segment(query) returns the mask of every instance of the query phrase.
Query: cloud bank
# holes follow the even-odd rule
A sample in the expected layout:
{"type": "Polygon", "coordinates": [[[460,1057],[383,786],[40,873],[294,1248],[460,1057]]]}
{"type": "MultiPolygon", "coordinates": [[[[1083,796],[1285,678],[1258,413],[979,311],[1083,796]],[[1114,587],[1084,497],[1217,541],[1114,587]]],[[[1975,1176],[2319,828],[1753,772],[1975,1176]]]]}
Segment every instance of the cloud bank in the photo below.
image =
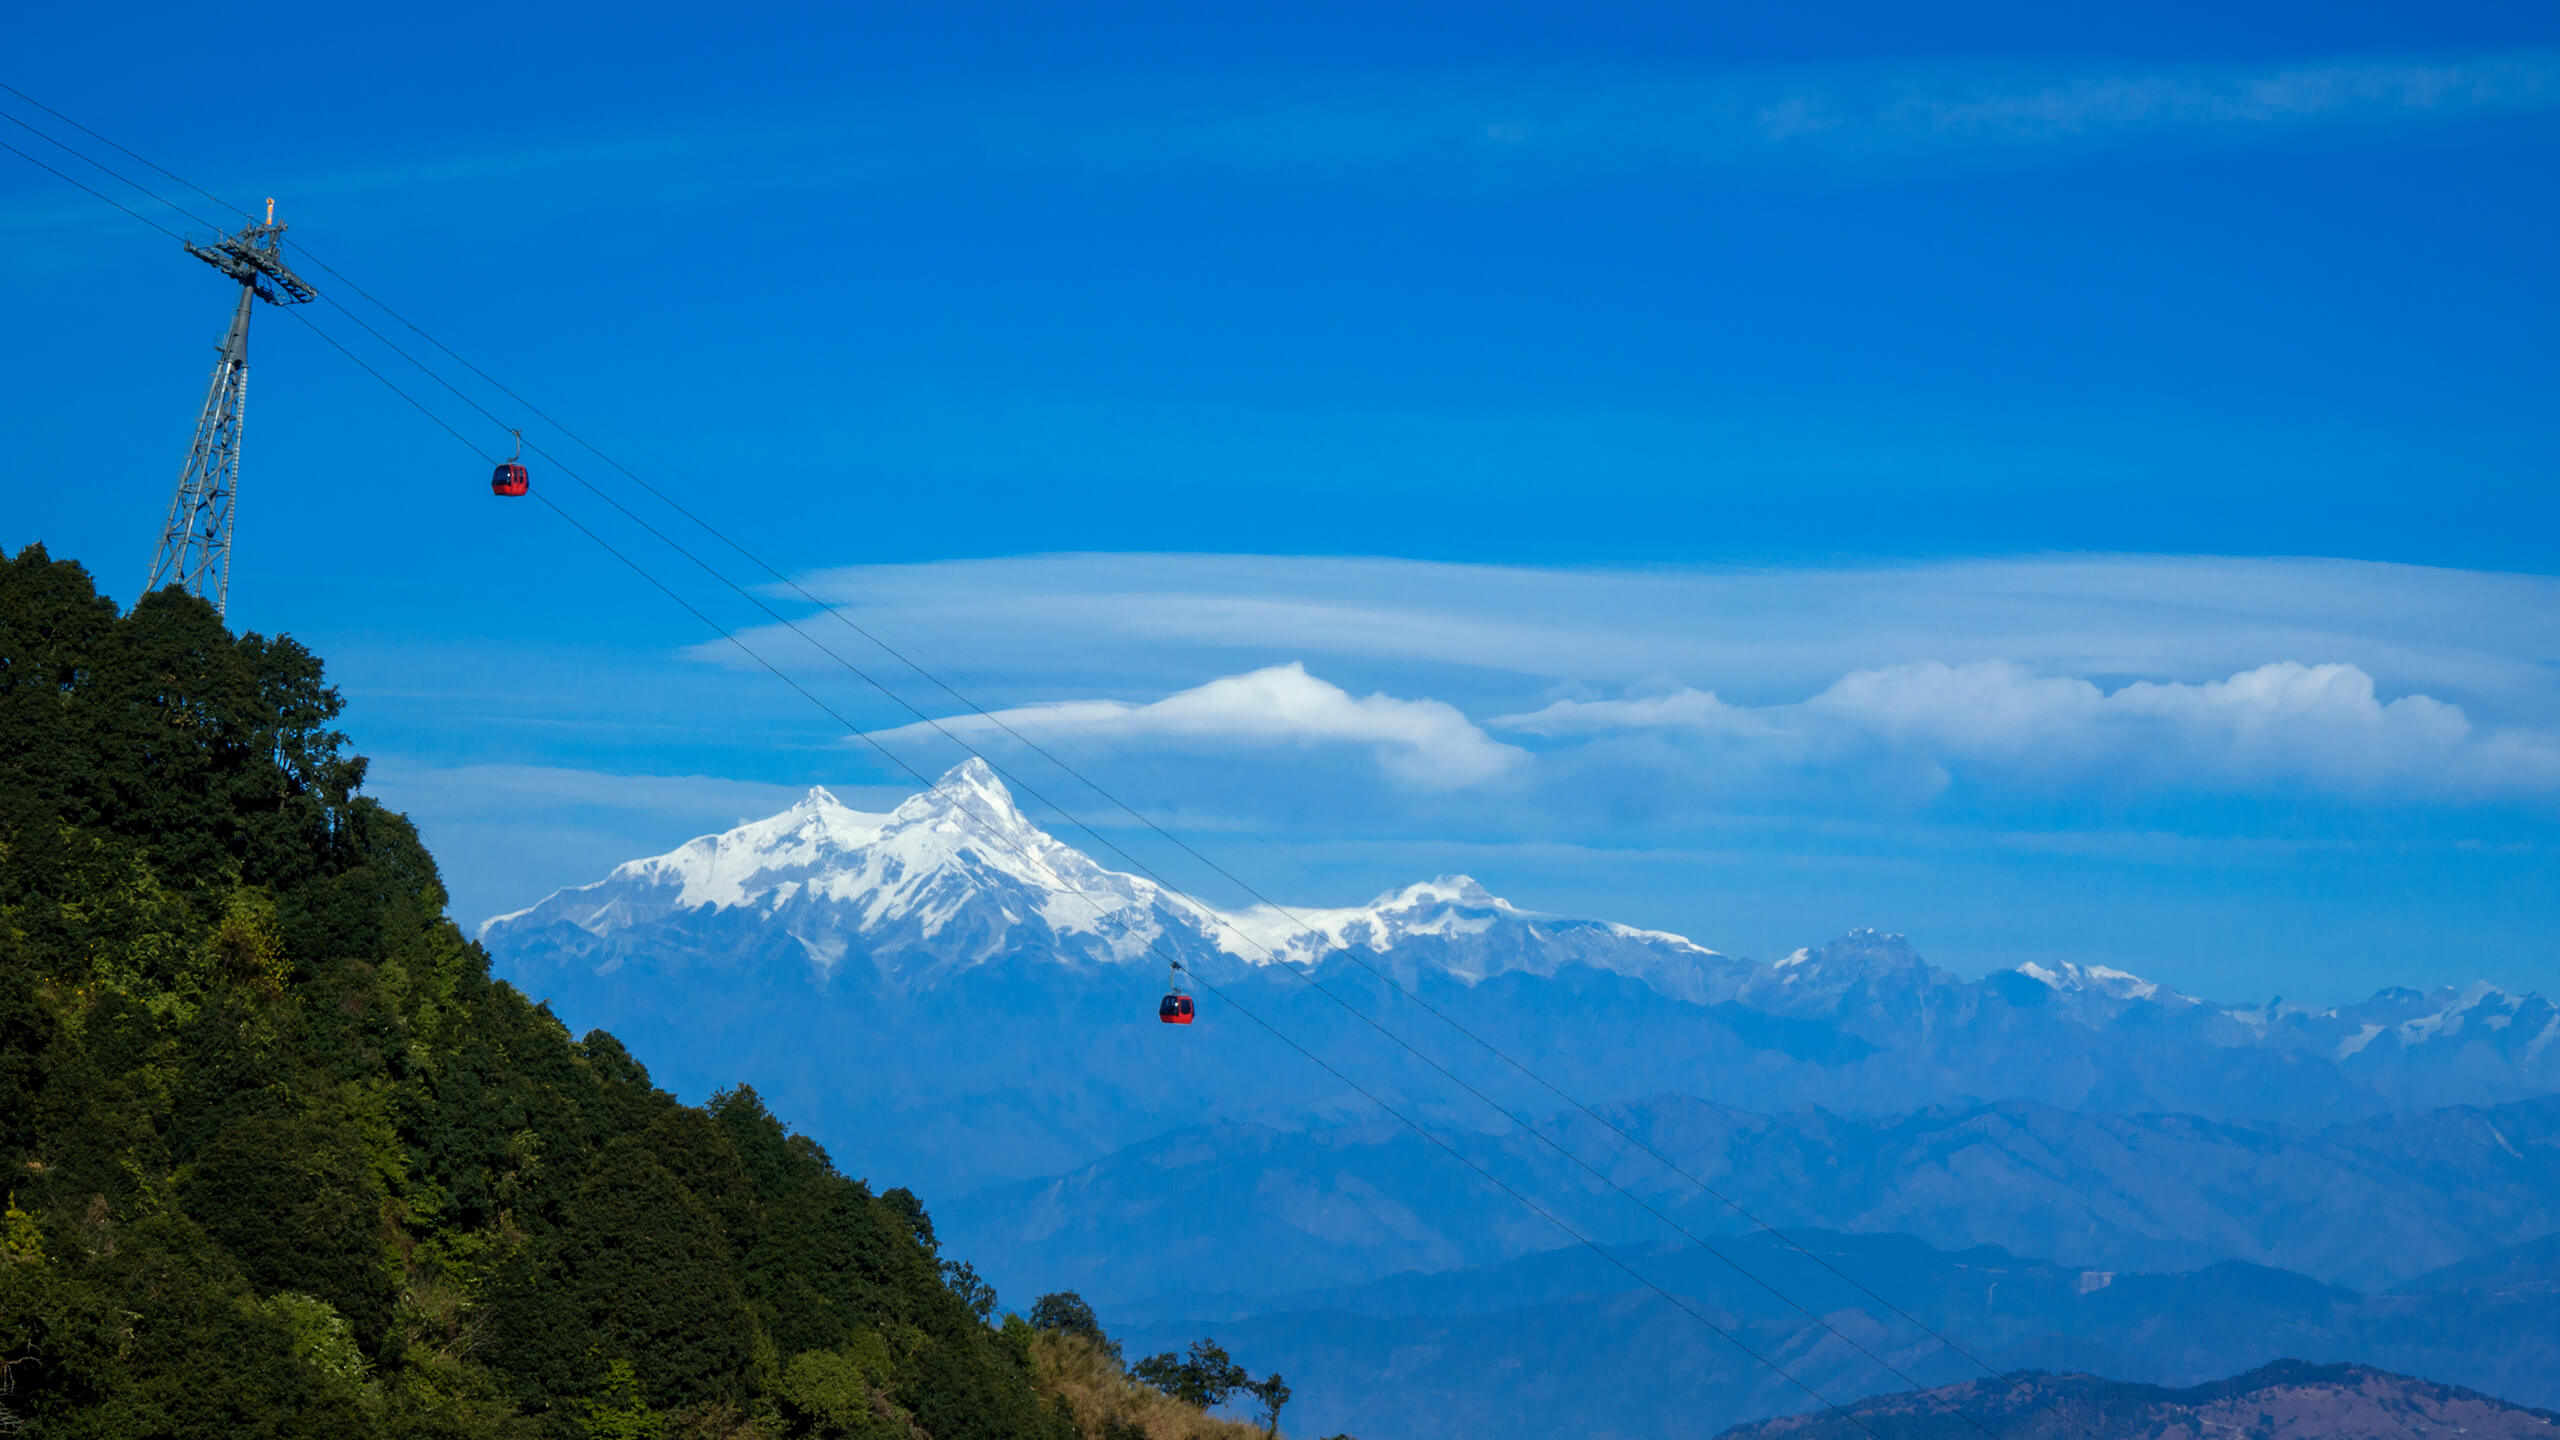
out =
{"type": "MultiPolygon", "coordinates": [[[[808,591],[883,634],[930,639],[925,653],[968,657],[1010,704],[1074,694],[1161,695],[1213,675],[1299,661],[1342,684],[1438,695],[1472,714],[1521,714],[1553,700],[1666,694],[1688,685],[1749,706],[1801,701],[1851,673],[1922,662],[2008,661],[2038,675],[2201,684],[2280,660],[2355,665],[2386,694],[2422,693],[2462,705],[2477,723],[2548,725],[2560,719],[2560,579],[2353,561],[2102,555],[1820,567],[1559,569],[1335,557],[1123,555],[1048,556],[827,570],[803,578],[808,591]]],[[[760,651],[819,659],[781,626],[745,631],[760,651]]],[[[690,652],[711,664],[745,663],[716,643],[690,652]]]]}
{"type": "Polygon", "coordinates": [[[1560,700],[1533,712],[1494,718],[1492,728],[1566,743],[1643,732],[1713,742],[1730,764],[1849,765],[1881,749],[1934,766],[1944,784],[1954,770],[2048,784],[2096,781],[2192,791],[2255,790],[2289,783],[2348,793],[2388,792],[2467,798],[2544,795],[2560,790],[2560,739],[2548,731],[2514,728],[2482,733],[2459,707],[2420,693],[2381,700],[2372,677],[2354,665],[2273,662],[2204,683],[2137,681],[2108,691],[2087,678],[2041,674],[2009,661],[1946,662],[1932,660],[1851,672],[1799,704],[1753,707],[1728,705],[1710,692],[1684,687],[1663,695],[1596,701],[1560,700]]]}
{"type": "MultiPolygon", "coordinates": [[[[807,583],[871,627],[920,627],[1006,676],[973,696],[1041,745],[1108,754],[1224,755],[1276,775],[1280,753],[1363,755],[1409,795],[1499,794],[1570,833],[1678,798],[1902,812],[1950,790],[1990,800],[2291,794],[2308,799],[2547,805],[2560,780],[2560,581],[2338,561],[2084,557],[1787,570],[1559,571],[1379,560],[1166,556],[1060,556],[821,573],[807,583]]],[[[974,742],[1008,744],[995,723],[966,714],[943,723],[974,742]]],[[[912,723],[873,732],[892,745],[933,738],[912,723]]],[[[790,649],[790,632],[769,628],[754,643],[790,649]]]]}
{"type": "Polygon", "coordinates": [[[1216,679],[1146,704],[1096,698],[1023,706],[871,733],[893,747],[955,737],[972,745],[1051,744],[1070,735],[1093,746],[1243,753],[1340,745],[1368,754],[1386,777],[1418,791],[1453,792],[1507,779],[1587,779],[1586,755],[1645,773],[1655,786],[1723,792],[1793,776],[1836,788],[1840,781],[1888,802],[1922,799],[1960,783],[2052,792],[2081,788],[2191,795],[2297,789],[2343,795],[2465,800],[2544,797],[2560,791],[2560,735],[2528,728],[2478,729],[2458,706],[2420,693],[2382,699],[2372,677],[2354,665],[2276,661],[2203,683],[2137,681],[2109,690],[2086,678],[2038,673],[2009,661],[1922,661],[1850,672],[1801,702],[1736,706],[1695,687],[1614,699],[1560,699],[1534,711],[1492,717],[1481,727],[1451,703],[1351,693],[1292,663],[1216,679]],[[1636,751],[1608,747],[1632,736],[1659,743],[1636,751]],[[1534,750],[1496,740],[1488,729],[1538,743],[1534,750]]]}

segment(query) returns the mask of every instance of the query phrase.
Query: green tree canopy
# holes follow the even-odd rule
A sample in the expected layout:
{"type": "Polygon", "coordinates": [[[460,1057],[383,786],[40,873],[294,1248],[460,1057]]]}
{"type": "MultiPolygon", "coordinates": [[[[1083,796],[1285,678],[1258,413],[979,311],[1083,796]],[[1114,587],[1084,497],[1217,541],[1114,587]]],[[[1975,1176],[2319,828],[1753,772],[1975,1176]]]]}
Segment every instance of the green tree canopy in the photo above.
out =
{"type": "Polygon", "coordinates": [[[289,638],[231,634],[204,602],[163,590],[120,615],[79,568],[33,547],[0,559],[0,1198],[0,1427],[80,1440],[203,1435],[480,1437],[873,1434],[969,1440],[1076,1435],[1074,1420],[1036,1393],[1023,1343],[946,1279],[929,1215],[905,1189],[875,1194],[741,1089],[682,1107],[608,1034],[581,1037],[490,973],[487,956],[449,921],[435,863],[408,822],[367,798],[319,660],[289,638]]]}

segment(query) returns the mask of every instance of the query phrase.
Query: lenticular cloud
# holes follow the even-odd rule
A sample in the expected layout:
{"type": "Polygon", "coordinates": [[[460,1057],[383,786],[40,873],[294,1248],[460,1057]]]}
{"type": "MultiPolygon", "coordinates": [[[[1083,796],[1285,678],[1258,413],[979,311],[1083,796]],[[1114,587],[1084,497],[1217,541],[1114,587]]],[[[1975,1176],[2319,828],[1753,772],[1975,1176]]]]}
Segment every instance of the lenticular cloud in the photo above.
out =
{"type": "Polygon", "coordinates": [[[2541,731],[2478,731],[2460,708],[2419,693],[2383,701],[2371,676],[2355,665],[2275,662],[2204,683],[2139,681],[2110,691],[2083,677],[2038,674],[2012,661],[1922,662],[1853,671],[1802,703],[1756,707],[1733,706],[1694,688],[1634,699],[1557,702],[1539,711],[1494,719],[1493,728],[1567,741],[1646,731],[1715,741],[1730,762],[1846,764],[1879,747],[1966,770],[2066,776],[2108,773],[2155,782],[2235,789],[2290,782],[2347,790],[2384,789],[2479,795],[2560,790],[2560,743],[2541,731]]]}
{"type": "MultiPolygon", "coordinates": [[[[1031,738],[1068,729],[1088,737],[1184,744],[1211,748],[1340,745],[1367,749],[1388,776],[1418,789],[1451,790],[1493,779],[1526,757],[1523,751],[1495,740],[1452,705],[1429,699],[1401,699],[1380,693],[1357,698],[1294,662],[1217,679],[1144,705],[1110,700],[1060,702],[950,718],[939,723],[942,731],[961,736],[986,736],[1008,730],[1031,738]]],[[[878,735],[885,742],[929,737],[928,726],[910,725],[878,735]]]]}

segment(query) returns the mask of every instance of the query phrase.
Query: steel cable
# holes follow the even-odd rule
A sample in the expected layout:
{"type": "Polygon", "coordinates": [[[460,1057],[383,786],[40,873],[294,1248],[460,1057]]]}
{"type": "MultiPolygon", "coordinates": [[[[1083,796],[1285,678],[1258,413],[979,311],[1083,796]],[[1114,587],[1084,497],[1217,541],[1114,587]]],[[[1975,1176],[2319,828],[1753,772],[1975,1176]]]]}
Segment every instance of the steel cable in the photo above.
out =
{"type": "MultiPolygon", "coordinates": [[[[1313,964],[1336,952],[1346,957],[1455,1031],[1636,1148],[1671,1172],[1984,1372],[1997,1377],[1997,1371],[1955,1341],[1893,1304],[1275,901],[765,561],[591,443],[561,424],[312,253],[306,244],[292,242],[306,258],[675,511],[979,716],[1054,765],[1102,799],[1253,897],[1322,945],[1309,961],[1309,971],[1302,971],[1210,907],[1190,902],[1247,943],[1262,951],[1270,961],[1289,971],[1515,1125],[1916,1390],[1919,1382],[1786,1295],[1544,1133],[1531,1122],[1451,1072],[1445,1066],[1348,1003],[1311,974],[1313,964]]],[[[1496,1187],[1688,1312],[1766,1366],[1865,1431],[1864,1424],[1203,979],[1202,985],[1364,1097],[1464,1163],[1496,1187]]],[[[975,751],[936,719],[813,637],[714,567],[632,512],[555,456],[535,444],[532,448],[596,496],[969,754],[975,751]]],[[[890,752],[871,734],[855,725],[545,496],[536,496],[543,504],[929,789],[939,789],[927,776],[890,752]]],[[[1187,901],[1188,897],[1143,862],[1049,798],[992,761],[985,762],[1036,800],[1138,869],[1168,894],[1187,901]]],[[[423,403],[303,315],[294,315],[331,346],[485,461],[488,454],[423,403]]],[[[2,81],[1,88],[222,206],[238,208],[2,81]]],[[[503,426],[496,415],[333,299],[329,302],[350,320],[486,418],[503,426]]],[[[0,141],[1,147],[172,238],[177,233],[13,145],[0,141]]],[[[211,223],[13,116],[4,117],[174,211],[202,223],[211,223]]],[[[1938,1402],[1986,1436],[1993,1433],[1968,1414],[1943,1401],[1938,1402]]],[[[1061,876],[1055,878],[1100,910],[1100,903],[1061,876]]],[[[1170,960],[1160,946],[1150,946],[1170,960]]]]}

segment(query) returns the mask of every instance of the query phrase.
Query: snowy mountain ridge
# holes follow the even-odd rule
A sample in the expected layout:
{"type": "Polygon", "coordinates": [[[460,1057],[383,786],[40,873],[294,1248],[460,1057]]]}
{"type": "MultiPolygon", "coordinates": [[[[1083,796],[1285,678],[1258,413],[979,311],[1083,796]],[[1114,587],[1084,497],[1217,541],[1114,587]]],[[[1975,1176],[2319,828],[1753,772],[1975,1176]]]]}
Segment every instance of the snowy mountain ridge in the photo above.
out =
{"type": "Polygon", "coordinates": [[[1192,1119],[1204,1093],[1283,1127],[1338,1112],[1339,1086],[1325,1070],[1296,1063],[1278,1036],[1367,1056],[1393,1091],[1422,1104],[1439,1080],[1422,1061],[1379,1049],[1371,1024],[1457,1022],[1576,1094],[1599,1099],[1682,1093],[1769,1114],[1810,1106],[1860,1114],[2013,1098],[2098,1112],[2260,1116],[2297,1123],[2560,1094],[2560,1009],[2492,986],[2386,991],[2343,1007],[2202,1002],[2120,969],[2053,959],[1969,979],[1929,962],[1902,935],[1859,929],[1768,964],[1727,956],[1673,934],[1522,909],[1462,875],[1407,885],[1357,906],[1214,908],[1099,863],[1031,823],[990,768],[971,761],[883,815],[853,809],[820,788],[781,813],[686,842],[480,927],[498,972],[580,1029],[593,1025],[669,1057],[668,1081],[703,1092],[744,1079],[949,1187],[1059,1172],[1192,1119]],[[1168,957],[1198,977],[1201,1025],[1169,1044],[1154,1017],[1168,957]]]}
{"type": "Polygon", "coordinates": [[[1304,909],[1264,904],[1227,912],[1098,863],[1025,818],[992,767],[972,757],[886,815],[853,810],[820,786],[786,811],[617,867],[599,883],[558,891],[533,906],[482,922],[478,935],[495,946],[569,926],[593,944],[566,939],[570,949],[599,949],[599,971],[617,969],[632,938],[673,926],[746,923],[783,933],[825,974],[858,948],[870,953],[884,975],[908,981],[973,966],[1018,950],[1067,962],[1120,964],[1219,957],[1248,965],[1313,965],[1337,950],[1375,956],[1429,949],[1440,970],[1470,982],[1518,969],[1544,974],[1576,961],[1613,969],[1693,999],[1715,988],[1701,971],[1736,963],[1674,934],[1522,910],[1465,876],[1443,876],[1382,895],[1367,906],[1304,909]]]}
{"type": "Polygon", "coordinates": [[[819,787],[784,812],[618,866],[605,878],[483,923],[480,938],[525,963],[563,965],[606,976],[635,961],[650,969],[771,965],[793,956],[826,984],[850,958],[893,991],[925,990],[1000,959],[1078,968],[1217,963],[1314,968],[1337,956],[1410,982],[1427,971],[1470,987],[1505,974],[1551,977],[1571,965],[1628,977],[1672,999],[1816,1021],[1889,1049],[1973,1020],[1994,989],[2008,1008],[2032,1003],[2080,1031],[2105,1031],[2137,1011],[2190,1029],[2204,1045],[2316,1055],[2330,1063],[2373,1068],[2422,1051],[2484,1046],[2528,1072],[2560,1066],[2560,1011],[2537,995],[2514,995],[2485,983],[2427,994],[2395,988],[2348,1007],[2203,1002],[2121,969],[2066,961],[2032,962],[1973,983],[1928,962],[1901,936],[1862,929],[1767,965],[1728,957],[1677,934],[1521,909],[1464,875],[1406,885],[1359,906],[1215,908],[1098,862],[1028,820],[992,767],[974,757],[886,814],[853,810],[819,787]]]}
{"type": "Polygon", "coordinates": [[[1036,895],[1043,920],[1058,930],[1100,932],[1114,914],[1160,902],[1163,893],[1144,879],[1107,870],[1027,821],[989,766],[973,758],[886,815],[853,810],[820,786],[787,811],[696,839],[664,855],[626,862],[596,884],[558,892],[535,906],[483,922],[481,935],[547,912],[599,934],[679,911],[749,909],[771,916],[797,904],[824,902],[852,908],[867,932],[912,920],[926,937],[940,936],[976,887],[995,885],[1036,895]]]}
{"type": "MultiPolygon", "coordinates": [[[[2017,971],[2059,992],[2094,991],[2123,999],[2154,999],[2163,997],[2163,988],[2155,982],[2106,966],[2059,962],[2051,968],[2030,960],[2017,966],[2017,971]]],[[[2166,991],[2166,998],[2188,1004],[2197,1003],[2192,998],[2166,991]]]]}

